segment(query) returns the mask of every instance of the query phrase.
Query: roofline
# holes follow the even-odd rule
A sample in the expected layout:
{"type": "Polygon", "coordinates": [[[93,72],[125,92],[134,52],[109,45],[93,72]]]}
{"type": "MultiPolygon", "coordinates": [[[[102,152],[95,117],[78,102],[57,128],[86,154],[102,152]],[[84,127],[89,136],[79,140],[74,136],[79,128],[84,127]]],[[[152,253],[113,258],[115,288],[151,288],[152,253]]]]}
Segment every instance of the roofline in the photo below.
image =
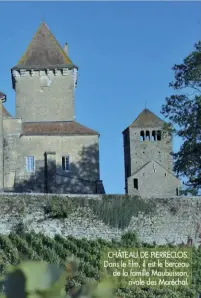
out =
{"type": "Polygon", "coordinates": [[[53,66],[41,67],[42,68],[36,67],[23,67],[17,66],[17,65],[10,69],[11,73],[12,83],[12,87],[15,91],[15,83],[12,72],[14,70],[22,70],[20,69],[31,70],[40,71],[49,70],[53,70],[58,69],[58,70],[66,68],[70,69],[74,69],[74,68],[78,70],[79,69],[78,66],[69,64],[65,65],[59,65],[56,67],[57,66],[53,66]]]}
{"type": "Polygon", "coordinates": [[[43,67],[39,67],[41,68],[35,66],[29,67],[23,67],[19,65],[19,66],[17,65],[12,68],[11,69],[11,73],[12,71],[13,70],[19,70],[23,69],[28,70],[46,70],[59,69],[68,68],[72,69],[76,68],[78,71],[78,66],[77,66],[73,64],[64,64],[62,65],[54,66],[52,65],[43,67]]]}
{"type": "Polygon", "coordinates": [[[146,166],[150,163],[153,162],[155,162],[156,163],[164,169],[170,174],[179,180],[177,176],[172,173],[171,171],[166,168],[161,164],[155,160],[151,160],[146,163],[140,168],[131,175],[127,178],[129,178],[134,175],[135,175],[140,171],[146,166]]]}
{"type": "Polygon", "coordinates": [[[122,131],[122,133],[123,135],[128,128],[129,130],[129,125],[127,128],[122,131]]]}
{"type": "Polygon", "coordinates": [[[24,136],[81,136],[85,135],[86,136],[92,136],[92,135],[96,136],[100,136],[100,134],[98,133],[23,133],[19,135],[21,136],[19,137],[24,136]]]}
{"type": "MultiPolygon", "coordinates": [[[[46,120],[42,121],[23,121],[23,124],[39,124],[43,123],[41,124],[48,123],[77,123],[81,125],[81,124],[76,121],[72,120],[68,120],[64,121],[66,120],[60,120],[62,121],[58,120],[53,121],[51,120],[46,120]]],[[[19,119],[21,119],[20,117],[19,119]]]]}

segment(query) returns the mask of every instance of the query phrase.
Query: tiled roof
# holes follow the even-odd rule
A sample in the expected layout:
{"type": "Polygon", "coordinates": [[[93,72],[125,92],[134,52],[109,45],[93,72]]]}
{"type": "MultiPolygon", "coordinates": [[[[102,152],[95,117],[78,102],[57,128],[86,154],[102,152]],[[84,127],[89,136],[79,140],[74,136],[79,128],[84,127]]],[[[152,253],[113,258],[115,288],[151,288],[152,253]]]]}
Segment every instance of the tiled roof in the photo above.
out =
{"type": "Polygon", "coordinates": [[[165,122],[165,121],[162,120],[152,112],[150,110],[146,109],[144,109],[139,115],[136,119],[129,127],[144,127],[142,126],[150,127],[148,126],[152,127],[163,126],[165,122]]]}
{"type": "Polygon", "coordinates": [[[75,67],[72,62],[64,51],[51,32],[45,23],[41,23],[41,24],[29,45],[25,53],[22,57],[18,63],[13,69],[38,69],[49,68],[49,69],[53,68],[66,67],[75,67]]]}
{"type": "Polygon", "coordinates": [[[22,135],[99,135],[99,133],[80,124],[74,121],[58,121],[53,122],[24,122],[22,128],[22,135]]]}

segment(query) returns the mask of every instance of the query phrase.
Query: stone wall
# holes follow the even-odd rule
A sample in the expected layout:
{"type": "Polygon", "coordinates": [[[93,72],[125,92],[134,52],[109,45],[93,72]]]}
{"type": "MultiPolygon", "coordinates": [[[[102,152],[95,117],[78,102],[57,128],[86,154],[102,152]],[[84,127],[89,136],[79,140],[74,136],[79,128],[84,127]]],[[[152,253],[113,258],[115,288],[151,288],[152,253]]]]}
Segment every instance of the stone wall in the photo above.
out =
{"type": "Polygon", "coordinates": [[[0,230],[2,234],[7,234],[19,223],[23,221],[29,231],[33,229],[37,232],[42,232],[52,237],[56,234],[66,236],[71,235],[78,238],[86,237],[88,239],[102,238],[107,240],[118,239],[126,232],[135,232],[141,241],[149,243],[165,244],[168,243],[178,244],[183,242],[187,243],[188,237],[192,238],[195,245],[199,243],[199,239],[201,219],[201,197],[192,197],[194,198],[181,197],[154,199],[141,199],[137,197],[132,197],[120,195],[103,196],[99,195],[64,195],[14,194],[0,194],[0,230]],[[67,215],[59,217],[49,211],[53,205],[63,210],[67,210],[67,215]]]}
{"type": "Polygon", "coordinates": [[[136,194],[136,190],[134,187],[134,179],[137,179],[138,183],[138,190],[141,197],[154,197],[159,198],[163,196],[169,197],[174,196],[179,196],[179,189],[181,188],[181,184],[179,180],[170,172],[155,161],[151,161],[147,164],[135,174],[128,178],[128,194],[136,194]]]}
{"type": "Polygon", "coordinates": [[[15,83],[16,99],[16,118],[22,118],[23,122],[48,121],[73,121],[75,113],[74,112],[74,83],[73,70],[68,70],[67,72],[57,71],[49,71],[48,75],[45,71],[35,71],[32,73],[26,70],[23,74],[19,72],[15,71],[13,74],[15,83]]]}
{"type": "MultiPolygon", "coordinates": [[[[170,154],[172,150],[172,143],[169,137],[164,135],[161,140],[162,141],[151,141],[147,140],[143,141],[140,141],[140,133],[142,129],[138,128],[134,127],[136,128],[130,128],[130,138],[131,170],[131,174],[135,173],[137,171],[148,162],[152,160],[154,160],[158,162],[164,166],[167,170],[172,171],[173,166],[172,161],[172,157],[170,154]]],[[[147,128],[147,129],[151,134],[153,129],[155,131],[159,130],[162,130],[162,128],[160,127],[156,127],[151,130],[151,128],[147,128]]],[[[146,132],[146,128],[144,131],[146,132]]]]}
{"type": "Polygon", "coordinates": [[[21,128],[21,123],[18,119],[4,120],[5,125],[4,138],[4,188],[6,191],[25,192],[44,192],[45,186],[44,184],[47,183],[48,192],[67,193],[97,193],[100,189],[97,183],[100,183],[99,154],[98,135],[70,136],[23,136],[19,137],[19,133],[16,128],[21,128]],[[46,152],[55,152],[55,161],[56,167],[54,172],[55,178],[54,184],[50,179],[52,175],[48,169],[48,176],[45,183],[45,159],[44,154],[46,152]],[[35,170],[34,174],[26,172],[25,157],[34,155],[35,161],[35,170]],[[70,162],[70,171],[66,172],[62,171],[62,156],[65,156],[69,154],[70,162]]]}

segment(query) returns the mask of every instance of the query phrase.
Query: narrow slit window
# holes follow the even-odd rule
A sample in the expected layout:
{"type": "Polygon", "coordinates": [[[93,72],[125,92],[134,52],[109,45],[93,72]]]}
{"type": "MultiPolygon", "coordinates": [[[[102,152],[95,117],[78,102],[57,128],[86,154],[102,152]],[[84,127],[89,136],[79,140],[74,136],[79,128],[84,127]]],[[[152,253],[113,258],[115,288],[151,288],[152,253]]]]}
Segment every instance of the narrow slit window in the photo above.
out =
{"type": "Polygon", "coordinates": [[[176,191],[176,196],[179,196],[179,188],[177,186],[176,191]]]}
{"type": "Polygon", "coordinates": [[[138,179],[134,178],[133,181],[134,184],[134,188],[138,190],[138,179]]]}
{"type": "Polygon", "coordinates": [[[161,131],[159,131],[161,130],[157,131],[157,141],[161,141],[161,131]]]}

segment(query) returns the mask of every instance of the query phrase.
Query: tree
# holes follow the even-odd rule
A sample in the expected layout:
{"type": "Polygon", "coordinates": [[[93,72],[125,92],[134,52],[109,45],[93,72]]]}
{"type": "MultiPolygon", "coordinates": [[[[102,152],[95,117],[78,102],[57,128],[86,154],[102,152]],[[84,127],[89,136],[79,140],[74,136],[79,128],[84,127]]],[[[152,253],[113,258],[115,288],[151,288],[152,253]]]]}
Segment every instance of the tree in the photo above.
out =
{"type": "Polygon", "coordinates": [[[185,177],[186,182],[184,182],[188,192],[192,192],[198,194],[201,187],[201,42],[198,42],[191,54],[185,58],[182,64],[174,65],[173,69],[175,77],[175,80],[168,85],[175,90],[176,94],[166,98],[166,102],[162,107],[161,113],[170,120],[170,125],[174,125],[173,133],[180,137],[183,141],[179,151],[177,153],[173,153],[174,163],[174,171],[181,177],[185,177]]]}

